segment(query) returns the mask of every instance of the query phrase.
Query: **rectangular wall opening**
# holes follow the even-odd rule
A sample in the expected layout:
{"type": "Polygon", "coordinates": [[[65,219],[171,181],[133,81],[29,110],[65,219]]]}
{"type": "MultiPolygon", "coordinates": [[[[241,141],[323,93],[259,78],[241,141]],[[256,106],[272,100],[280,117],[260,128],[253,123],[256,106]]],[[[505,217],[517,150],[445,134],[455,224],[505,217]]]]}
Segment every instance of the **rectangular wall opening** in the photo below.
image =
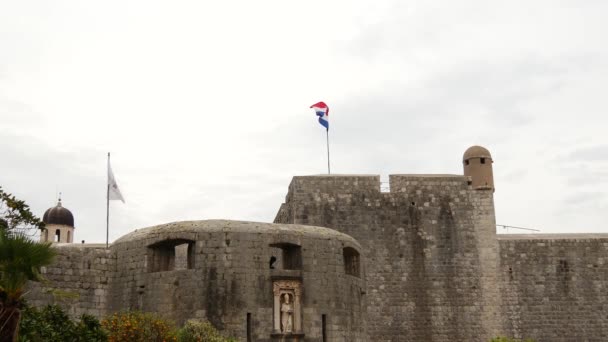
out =
{"type": "Polygon", "coordinates": [[[322,317],[322,330],[321,328],[322,336],[322,342],[327,342],[327,332],[326,328],[327,320],[326,314],[323,314],[322,317]]]}
{"type": "Polygon", "coordinates": [[[155,272],[190,269],[194,268],[194,260],[195,242],[187,240],[165,240],[148,246],[148,272],[155,272]]]}
{"type": "Polygon", "coordinates": [[[271,257],[269,262],[271,269],[296,270],[302,270],[302,254],[300,246],[289,243],[277,243],[270,245],[271,257]]]}
{"type": "Polygon", "coordinates": [[[345,272],[346,274],[355,276],[360,278],[360,257],[358,252],[354,248],[348,247],[343,248],[343,256],[345,272]]]}
{"type": "Polygon", "coordinates": [[[252,317],[251,313],[247,313],[247,324],[246,331],[247,337],[246,341],[248,342],[252,342],[253,341],[252,336],[252,323],[251,321],[252,317]]]}
{"type": "Polygon", "coordinates": [[[292,246],[287,246],[283,248],[283,268],[287,270],[298,270],[302,269],[302,263],[301,246],[290,245],[292,246]]]}

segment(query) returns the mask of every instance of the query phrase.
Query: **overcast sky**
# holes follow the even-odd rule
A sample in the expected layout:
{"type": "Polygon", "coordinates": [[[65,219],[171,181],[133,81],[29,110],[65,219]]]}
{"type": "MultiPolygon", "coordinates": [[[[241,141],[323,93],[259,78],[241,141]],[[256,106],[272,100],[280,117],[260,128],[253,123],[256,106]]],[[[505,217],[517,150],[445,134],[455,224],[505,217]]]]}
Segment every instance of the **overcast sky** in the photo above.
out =
{"type": "Polygon", "coordinates": [[[494,158],[496,215],[499,224],[537,228],[546,233],[608,232],[608,119],[607,88],[608,78],[608,1],[554,0],[516,1],[195,1],[53,1],[0,1],[0,186],[27,202],[38,216],[56,203],[57,192],[63,192],[63,204],[75,214],[75,241],[105,242],[106,153],[112,152],[112,167],[127,203],[111,202],[111,241],[137,228],[178,220],[222,218],[271,222],[285,195],[292,176],[326,172],[325,132],[308,106],[323,99],[330,107],[332,172],[379,174],[386,180],[391,173],[462,173],[462,153],[472,144],[487,146],[494,158]]]}

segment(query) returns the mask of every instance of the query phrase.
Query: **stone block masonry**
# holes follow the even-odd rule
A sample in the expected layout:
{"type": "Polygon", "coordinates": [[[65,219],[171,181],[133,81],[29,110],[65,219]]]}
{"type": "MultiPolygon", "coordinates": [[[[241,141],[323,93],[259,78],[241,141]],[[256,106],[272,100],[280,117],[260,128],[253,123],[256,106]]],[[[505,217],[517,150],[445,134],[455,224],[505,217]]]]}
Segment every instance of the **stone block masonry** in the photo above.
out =
{"type": "Polygon", "coordinates": [[[502,332],[497,281],[497,246],[492,191],[471,190],[468,177],[453,175],[390,175],[390,193],[380,192],[380,176],[323,175],[315,176],[293,177],[286,199],[274,222],[326,226],[352,236],[361,243],[364,251],[368,290],[367,295],[368,334],[373,341],[486,341],[502,332]]]}
{"type": "Polygon", "coordinates": [[[54,245],[57,255],[53,264],[42,269],[42,274],[47,281],[40,283],[29,283],[29,292],[25,297],[32,306],[42,306],[48,304],[57,304],[61,306],[73,317],[77,317],[83,314],[89,314],[99,317],[106,313],[108,288],[115,268],[115,258],[110,250],[105,250],[105,244],[75,244],[62,243],[54,245]]]}
{"type": "Polygon", "coordinates": [[[320,175],[293,178],[284,204],[280,208],[274,222],[304,224],[330,227],[354,237],[361,243],[365,257],[368,290],[367,299],[368,334],[373,341],[486,341],[498,335],[534,339],[538,341],[608,341],[608,234],[532,235],[496,235],[492,186],[476,190],[472,188],[470,178],[456,175],[390,175],[390,193],[380,192],[380,176],[320,175]]]}
{"type": "Polygon", "coordinates": [[[121,310],[139,310],[159,313],[180,325],[189,319],[207,319],[227,335],[236,337],[242,341],[310,341],[367,342],[365,310],[365,271],[360,244],[351,237],[327,228],[305,226],[214,220],[178,222],[137,230],[115,241],[108,250],[94,246],[67,244],[56,245],[59,254],[54,264],[44,270],[48,281],[44,286],[33,284],[27,298],[34,305],[39,306],[57,302],[75,316],[85,312],[100,317],[121,310]]]}
{"type": "Polygon", "coordinates": [[[508,333],[512,336],[530,338],[540,341],[565,342],[576,341],[608,341],[608,234],[578,234],[544,235],[507,235],[499,237],[500,255],[500,284],[503,303],[503,318],[506,323],[508,333]]]}
{"type": "Polygon", "coordinates": [[[472,178],[458,175],[390,175],[390,192],[380,191],[380,177],[376,175],[320,175],[294,177],[273,224],[218,220],[178,222],[137,230],[119,239],[107,250],[101,245],[55,244],[59,255],[54,264],[42,270],[49,283],[31,284],[27,299],[36,306],[52,303],[62,304],[74,317],[86,312],[100,317],[119,310],[136,309],[161,313],[179,324],[190,318],[206,318],[222,330],[244,341],[300,341],[317,342],[414,341],[418,342],[487,341],[498,335],[534,339],[538,342],[608,341],[608,234],[544,235],[496,235],[493,196],[494,182],[473,188],[472,178]]]}

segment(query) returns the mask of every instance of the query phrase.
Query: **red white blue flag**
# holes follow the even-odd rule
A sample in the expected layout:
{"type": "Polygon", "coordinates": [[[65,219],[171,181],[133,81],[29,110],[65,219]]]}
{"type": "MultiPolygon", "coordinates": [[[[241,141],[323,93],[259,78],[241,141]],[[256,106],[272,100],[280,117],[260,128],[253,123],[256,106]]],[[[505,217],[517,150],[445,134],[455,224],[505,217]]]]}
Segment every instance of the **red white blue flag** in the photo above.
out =
{"type": "Polygon", "coordinates": [[[319,102],[309,107],[314,109],[317,116],[319,116],[319,120],[318,118],[319,123],[327,129],[328,131],[329,127],[329,123],[328,119],[329,109],[327,105],[323,102],[319,102]]]}

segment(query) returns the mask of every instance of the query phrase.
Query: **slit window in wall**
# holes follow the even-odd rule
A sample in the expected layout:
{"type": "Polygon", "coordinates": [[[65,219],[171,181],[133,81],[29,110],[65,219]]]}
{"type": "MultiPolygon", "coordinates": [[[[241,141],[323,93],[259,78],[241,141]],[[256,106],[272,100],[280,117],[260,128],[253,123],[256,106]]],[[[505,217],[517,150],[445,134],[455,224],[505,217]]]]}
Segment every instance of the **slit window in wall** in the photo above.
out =
{"type": "Polygon", "coordinates": [[[323,314],[322,317],[322,342],[327,342],[327,332],[326,328],[327,322],[327,318],[326,314],[323,314]]]}
{"type": "Polygon", "coordinates": [[[71,235],[69,230],[67,233],[67,242],[70,243],[71,243],[71,235]]]}
{"type": "Polygon", "coordinates": [[[360,277],[360,259],[359,252],[353,248],[349,247],[345,247],[343,250],[343,254],[345,273],[353,276],[360,277]]]}
{"type": "Polygon", "coordinates": [[[480,158],[480,162],[481,164],[485,164],[485,158],[480,158]]]}
{"type": "Polygon", "coordinates": [[[148,247],[148,254],[147,258],[148,262],[148,271],[151,272],[170,271],[171,270],[190,269],[194,268],[194,250],[195,242],[190,240],[179,239],[163,240],[148,247]]]}
{"type": "Polygon", "coordinates": [[[247,342],[251,342],[253,341],[252,336],[252,324],[251,319],[252,314],[251,313],[247,313],[246,330],[247,338],[247,342]]]}
{"type": "Polygon", "coordinates": [[[60,237],[61,233],[59,229],[57,229],[55,233],[55,242],[60,242],[60,237]]]}
{"type": "Polygon", "coordinates": [[[469,160],[465,160],[465,165],[469,165],[469,160]]]}
{"type": "Polygon", "coordinates": [[[280,249],[280,258],[277,259],[273,265],[277,268],[277,264],[280,265],[279,269],[290,270],[302,270],[302,258],[301,247],[297,245],[288,243],[278,243],[276,244],[271,244],[270,247],[274,249],[280,249]]]}
{"type": "Polygon", "coordinates": [[[45,237],[44,241],[48,241],[48,237],[49,233],[48,229],[45,229],[45,237]]]}

